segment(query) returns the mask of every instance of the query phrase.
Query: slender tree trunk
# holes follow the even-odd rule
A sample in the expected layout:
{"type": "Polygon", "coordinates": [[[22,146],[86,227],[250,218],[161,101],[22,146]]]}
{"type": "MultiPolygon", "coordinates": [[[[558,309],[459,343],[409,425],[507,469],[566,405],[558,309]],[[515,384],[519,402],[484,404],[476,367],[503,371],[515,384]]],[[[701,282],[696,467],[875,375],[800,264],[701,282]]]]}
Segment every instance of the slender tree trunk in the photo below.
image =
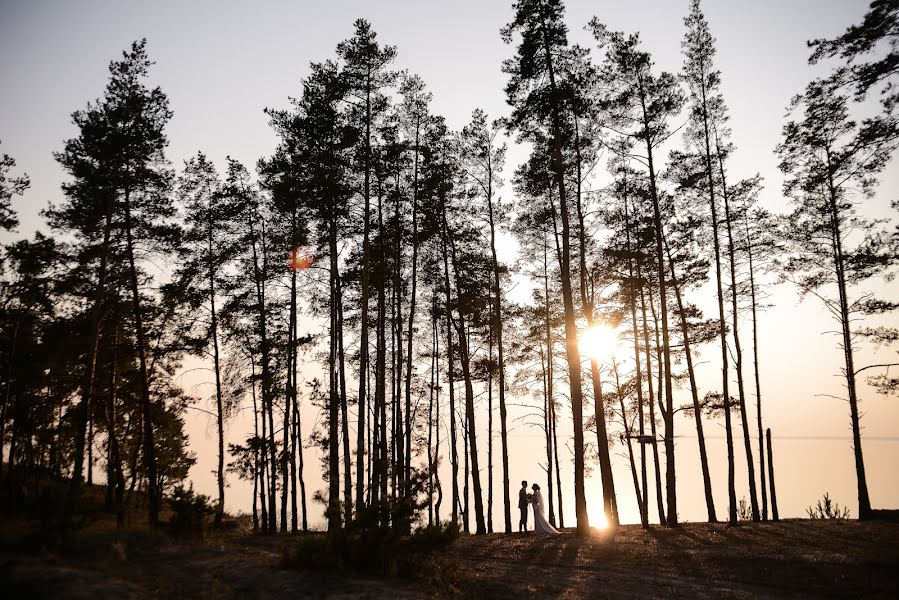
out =
{"type": "Polygon", "coordinates": [[[857,389],[856,385],[849,303],[847,289],[847,281],[845,273],[845,256],[842,246],[842,232],[837,193],[832,177],[833,169],[831,163],[831,157],[828,150],[827,155],[828,189],[833,256],[836,272],[839,297],[840,319],[845,365],[845,375],[848,389],[854,454],[856,467],[859,508],[859,520],[870,519],[872,512],[866,478],[865,467],[861,444],[857,389]]]}
{"type": "Polygon", "coordinates": [[[210,218],[207,222],[207,248],[209,288],[209,298],[211,314],[211,327],[210,332],[213,344],[213,361],[216,389],[216,408],[218,443],[218,460],[217,479],[219,495],[214,517],[214,524],[216,528],[221,526],[224,509],[225,497],[224,458],[223,402],[220,369],[220,361],[218,335],[218,325],[215,300],[216,289],[215,284],[215,271],[212,257],[214,250],[212,222],[210,218]]]}
{"type": "Polygon", "coordinates": [[[338,318],[339,309],[336,304],[339,295],[338,287],[337,242],[336,224],[332,218],[328,225],[328,237],[330,261],[330,269],[329,276],[330,282],[331,316],[329,364],[329,494],[327,514],[328,530],[332,532],[341,529],[339,456],[340,410],[341,401],[339,397],[338,382],[338,346],[337,342],[339,325],[338,318]]]}
{"type": "MultiPolygon", "coordinates": [[[[276,518],[277,463],[273,411],[273,400],[271,392],[272,381],[265,297],[265,283],[267,279],[267,254],[265,225],[262,221],[261,235],[257,238],[254,224],[260,215],[256,214],[249,214],[252,258],[257,299],[261,356],[261,393],[263,420],[267,419],[267,436],[268,456],[266,462],[269,472],[268,506],[267,513],[268,519],[267,530],[273,532],[277,529],[276,518]],[[257,243],[260,245],[262,255],[260,260],[257,243]]],[[[265,425],[263,430],[265,435],[265,425]]]]}
{"type": "MultiPolygon", "coordinates": [[[[259,518],[257,493],[259,493],[259,484],[262,473],[258,443],[260,438],[259,434],[258,411],[255,387],[255,372],[251,379],[251,394],[253,406],[254,426],[254,447],[253,451],[254,471],[252,516],[253,520],[253,530],[258,532],[259,526],[259,518]]],[[[264,510],[264,492],[260,497],[262,500],[262,506],[264,510]]],[[[266,520],[263,516],[263,522],[266,520]]],[[[251,365],[253,364],[251,358],[251,365]]],[[[255,370],[253,365],[253,372],[255,370]]]]}
{"type": "Polygon", "coordinates": [[[494,354],[493,351],[493,323],[488,324],[488,363],[490,364],[487,381],[488,405],[488,491],[487,512],[486,516],[487,520],[487,533],[493,533],[493,521],[492,517],[493,507],[493,380],[492,363],[494,354]]]}
{"type": "Polygon", "coordinates": [[[708,120],[707,105],[705,94],[705,86],[702,86],[702,112],[704,143],[704,156],[705,160],[711,219],[711,226],[714,251],[720,336],[722,360],[722,395],[725,417],[725,428],[727,445],[729,506],[728,515],[729,523],[734,526],[737,522],[735,482],[735,472],[729,389],[727,336],[724,302],[717,209],[714,190],[715,186],[710,143],[710,128],[708,120]]]}
{"type": "MultiPolygon", "coordinates": [[[[566,337],[566,356],[568,365],[571,400],[573,419],[575,506],[577,519],[577,536],[586,538],[590,533],[586,501],[584,477],[583,397],[582,393],[580,355],[578,345],[576,323],[571,285],[570,262],[570,230],[562,148],[560,115],[558,106],[554,101],[551,108],[554,166],[554,173],[559,195],[562,230],[562,258],[560,266],[566,337]]],[[[544,34],[543,44],[545,51],[546,65],[550,83],[551,98],[556,98],[557,94],[554,69],[549,41],[544,34]]]]}
{"type": "Polygon", "coordinates": [[[435,445],[436,455],[432,467],[434,473],[435,483],[437,491],[437,498],[434,507],[435,517],[435,521],[438,526],[441,525],[440,511],[443,495],[439,474],[440,456],[440,385],[439,377],[440,373],[440,352],[439,343],[440,335],[437,308],[436,296],[434,300],[435,354],[434,364],[435,374],[434,372],[435,384],[434,392],[435,398],[435,445]]]}
{"type": "MultiPolygon", "coordinates": [[[[290,450],[289,455],[291,490],[291,530],[295,533],[298,529],[297,474],[296,466],[297,438],[297,420],[298,416],[297,403],[297,357],[298,349],[297,334],[296,283],[297,279],[296,271],[292,269],[291,278],[290,314],[289,319],[287,369],[287,388],[285,412],[292,414],[289,420],[290,432],[290,450]]],[[[294,210],[292,216],[293,231],[296,232],[296,211],[294,210]]]]}
{"type": "Polygon", "coordinates": [[[500,272],[496,249],[494,208],[492,200],[493,166],[490,158],[491,154],[488,149],[488,174],[487,197],[491,255],[493,271],[493,298],[496,321],[498,372],[501,447],[503,468],[503,486],[504,524],[506,533],[511,533],[512,529],[508,445],[507,414],[505,391],[505,368],[503,334],[502,297],[500,282],[500,272]]]}
{"type": "MultiPolygon", "coordinates": [[[[261,423],[261,436],[259,440],[263,445],[257,450],[258,456],[257,460],[258,465],[259,489],[258,487],[261,518],[261,526],[263,530],[268,530],[269,526],[267,503],[266,484],[268,476],[267,473],[267,457],[266,448],[268,440],[264,401],[261,401],[259,409],[259,419],[261,423]]],[[[255,408],[257,399],[256,390],[256,364],[251,350],[249,355],[251,366],[251,391],[254,404],[254,420],[255,418],[255,408]]]]}
{"type": "MultiPolygon", "coordinates": [[[[548,283],[549,279],[548,272],[548,245],[544,235],[544,284],[546,341],[547,345],[548,375],[550,407],[552,415],[552,431],[555,467],[556,471],[556,487],[558,495],[559,521],[560,527],[564,528],[564,518],[563,501],[558,450],[556,407],[553,390],[554,356],[552,330],[550,318],[550,304],[548,283]]],[[[556,226],[554,209],[552,211],[554,235],[557,259],[561,262],[561,253],[556,226]]]]}
{"type": "Polygon", "coordinates": [[[766,431],[768,458],[768,471],[771,494],[772,517],[775,522],[779,521],[779,517],[776,498],[776,493],[774,473],[773,458],[771,438],[771,431],[769,427],[766,431]]]}
{"type": "MultiPolygon", "coordinates": [[[[652,439],[652,445],[657,505],[660,523],[664,525],[666,521],[662,492],[660,464],[658,449],[655,410],[655,400],[652,371],[651,349],[648,328],[645,293],[641,285],[640,293],[642,325],[646,363],[649,400],[649,420],[652,439]]],[[[638,263],[637,280],[642,281],[641,270],[638,263]]]]}
{"type": "Polygon", "coordinates": [[[342,441],[343,445],[344,479],[344,519],[347,526],[352,522],[353,508],[353,489],[351,463],[351,453],[347,399],[345,369],[346,362],[345,358],[343,328],[344,324],[342,297],[342,282],[338,272],[336,281],[337,299],[337,327],[339,379],[342,441]]]}
{"type": "Polygon", "coordinates": [[[736,272],[736,255],[734,246],[730,205],[723,157],[716,138],[716,152],[719,162],[725,213],[725,222],[728,239],[728,252],[731,286],[732,322],[734,346],[736,356],[735,365],[738,387],[738,397],[741,416],[741,421],[747,465],[752,520],[757,523],[760,518],[752,449],[752,443],[749,428],[749,417],[746,408],[742,350],[739,333],[739,317],[736,272]]]}
{"type": "Polygon", "coordinates": [[[458,482],[458,465],[455,408],[454,375],[454,362],[452,336],[451,293],[449,274],[447,242],[446,238],[447,234],[444,229],[442,237],[442,252],[444,268],[445,308],[446,325],[449,402],[450,426],[450,454],[452,466],[452,523],[458,524],[459,489],[458,482]]]}
{"type": "MultiPolygon", "coordinates": [[[[604,400],[602,396],[600,368],[597,358],[591,356],[591,377],[594,394],[594,416],[596,424],[598,454],[603,492],[604,512],[608,526],[615,528],[619,522],[608,440],[604,400]]],[[[588,289],[586,257],[587,250],[584,215],[582,203],[581,184],[582,178],[579,128],[576,118],[574,119],[576,162],[577,169],[575,206],[576,206],[580,267],[579,272],[580,294],[583,313],[589,327],[595,326],[593,298],[588,289]]]]}
{"type": "Polygon", "coordinates": [[[757,304],[754,265],[753,245],[749,229],[749,216],[748,211],[744,216],[744,221],[746,237],[746,244],[749,267],[750,296],[751,304],[752,326],[753,362],[756,394],[759,465],[759,469],[761,488],[761,501],[762,519],[768,521],[768,507],[766,478],[765,455],[760,384],[760,376],[758,354],[757,304]]]}
{"type": "Polygon", "coordinates": [[[433,307],[431,313],[432,318],[431,327],[431,350],[430,373],[428,416],[427,458],[428,466],[428,526],[434,525],[434,483],[435,467],[433,447],[435,375],[437,365],[436,346],[437,334],[436,313],[433,307]]]}
{"type": "MultiPolygon", "coordinates": [[[[413,171],[412,210],[412,258],[411,291],[408,324],[405,387],[405,445],[404,480],[408,481],[411,476],[411,463],[413,427],[412,419],[411,394],[411,389],[413,365],[413,343],[414,321],[416,309],[417,274],[419,244],[418,225],[419,131],[420,130],[419,117],[416,115],[415,146],[415,153],[413,171]]],[[[404,492],[404,497],[410,493],[408,487],[404,492]]]]}
{"type": "Polygon", "coordinates": [[[552,468],[553,468],[552,451],[552,433],[551,410],[549,406],[550,400],[548,381],[547,356],[545,351],[541,346],[540,353],[544,393],[544,422],[545,444],[547,463],[546,471],[547,477],[547,495],[549,507],[549,521],[551,525],[556,526],[554,507],[552,468]]]}
{"type": "MultiPolygon", "coordinates": [[[[486,534],[486,529],[479,466],[474,405],[474,396],[470,370],[470,358],[465,321],[465,314],[460,303],[457,303],[458,322],[456,326],[459,339],[459,351],[465,389],[465,403],[467,438],[469,445],[470,458],[477,534],[486,534]]],[[[456,277],[456,285],[459,290],[459,274],[455,245],[449,234],[445,211],[443,217],[443,225],[450,245],[453,267],[456,277]]]]}
{"type": "MultiPolygon", "coordinates": [[[[107,267],[109,259],[111,227],[111,223],[114,206],[114,196],[108,195],[105,201],[105,213],[104,226],[94,303],[91,312],[89,331],[89,341],[84,379],[82,384],[81,395],[76,411],[77,427],[73,465],[73,471],[64,507],[63,518],[63,532],[67,530],[81,491],[82,466],[84,451],[84,437],[88,411],[93,390],[96,373],[97,352],[99,343],[101,314],[107,275],[107,267]]],[[[7,477],[11,480],[14,458],[15,436],[13,436],[8,463],[7,477]]],[[[4,405],[6,407],[10,393],[9,377],[4,405]]],[[[0,438],[1,447],[6,438],[0,438]]],[[[5,425],[6,410],[4,410],[4,429],[5,425]]]]}
{"type": "MultiPolygon", "coordinates": [[[[653,209],[653,219],[655,231],[655,241],[657,260],[657,271],[659,290],[662,344],[661,344],[664,372],[664,382],[665,402],[660,404],[665,425],[666,483],[667,516],[666,526],[678,526],[674,442],[673,397],[667,302],[667,283],[665,279],[665,272],[663,246],[663,225],[660,209],[660,202],[656,184],[656,176],[653,155],[653,144],[647,132],[646,145],[650,187],[653,209]]],[[[641,82],[641,101],[645,131],[650,132],[650,125],[641,82]]],[[[660,380],[659,387],[663,386],[660,380]]]]}
{"type": "Polygon", "coordinates": [[[717,522],[712,491],[701,413],[701,409],[694,369],[689,331],[689,325],[686,320],[685,308],[682,299],[680,285],[675,271],[674,262],[666,242],[666,251],[668,256],[672,279],[672,285],[676,298],[686,361],[690,385],[694,416],[697,432],[697,437],[708,518],[709,522],[717,522]]]}
{"type": "MultiPolygon", "coordinates": [[[[639,337],[636,310],[636,296],[638,284],[635,279],[630,232],[631,228],[628,209],[627,189],[625,180],[624,198],[625,220],[625,229],[627,241],[628,263],[628,274],[631,284],[629,303],[631,315],[637,392],[640,445],[640,454],[642,493],[638,503],[642,506],[641,517],[641,526],[648,527],[648,496],[646,459],[645,426],[644,404],[641,361],[639,347],[639,337]]],[[[651,372],[648,377],[651,379],[651,372]]]]}
{"type": "Polygon", "coordinates": [[[124,198],[126,242],[130,273],[130,280],[140,369],[141,387],[141,399],[144,425],[143,442],[144,465],[147,470],[149,503],[148,508],[149,523],[153,526],[158,524],[159,511],[161,498],[158,486],[158,478],[156,461],[151,399],[149,387],[149,376],[147,364],[145,335],[134,254],[134,245],[131,219],[130,192],[126,190],[124,198]]]}
{"type": "Polygon", "coordinates": [[[365,479],[365,450],[366,414],[368,410],[367,384],[369,356],[369,329],[368,316],[370,292],[370,264],[371,176],[371,80],[370,73],[366,80],[366,91],[365,106],[366,114],[365,137],[365,157],[363,191],[364,204],[360,315],[361,324],[359,370],[358,401],[356,488],[356,501],[357,511],[364,506],[365,479]]]}

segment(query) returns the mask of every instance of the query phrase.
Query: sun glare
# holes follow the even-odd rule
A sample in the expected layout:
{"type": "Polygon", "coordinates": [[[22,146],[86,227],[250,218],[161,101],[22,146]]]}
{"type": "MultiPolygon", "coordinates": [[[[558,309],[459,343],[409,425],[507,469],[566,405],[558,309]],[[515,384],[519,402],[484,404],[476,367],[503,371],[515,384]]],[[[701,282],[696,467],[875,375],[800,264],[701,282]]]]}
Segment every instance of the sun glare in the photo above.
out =
{"type": "Polygon", "coordinates": [[[601,361],[611,358],[615,353],[619,342],[616,331],[608,326],[600,325],[595,325],[588,328],[582,332],[579,338],[579,346],[582,353],[601,361]]]}

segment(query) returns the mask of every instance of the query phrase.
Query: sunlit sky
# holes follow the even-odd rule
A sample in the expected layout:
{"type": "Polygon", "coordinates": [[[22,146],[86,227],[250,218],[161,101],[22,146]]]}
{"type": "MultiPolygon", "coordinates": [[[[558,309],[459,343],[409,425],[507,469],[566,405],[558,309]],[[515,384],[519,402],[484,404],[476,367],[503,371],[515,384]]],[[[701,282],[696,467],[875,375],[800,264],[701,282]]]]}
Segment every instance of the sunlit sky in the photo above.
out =
{"type": "MultiPolygon", "coordinates": [[[[46,228],[37,213],[50,202],[59,202],[64,175],[51,156],[76,132],[69,115],[103,93],[108,63],[134,40],[147,36],[150,57],[157,62],[150,74],[169,96],[174,115],[168,128],[170,161],[180,169],[184,159],[201,149],[220,166],[228,154],[249,165],[272,152],[277,141],[262,110],[266,107],[285,107],[289,96],[297,96],[309,62],[333,58],[336,44],[351,35],[355,17],[370,19],[382,42],[398,46],[396,66],[421,75],[433,93],[432,111],[445,116],[451,128],[462,128],[474,108],[483,108],[492,118],[507,114],[500,63],[515,50],[501,42],[498,31],[512,15],[510,0],[436,2],[390,1],[270,2],[108,2],[5,1],[0,7],[0,150],[16,158],[16,172],[28,172],[33,186],[13,203],[22,221],[17,233],[0,235],[3,242],[46,228]]],[[[810,299],[800,304],[794,290],[779,285],[770,290],[772,306],[762,316],[760,343],[765,419],[773,434],[780,515],[798,516],[824,492],[857,511],[847,403],[828,397],[842,395],[835,328],[821,307],[810,299]]],[[[806,39],[833,36],[862,18],[867,1],[809,0],[775,1],[706,0],[704,9],[717,42],[718,58],[737,151],[730,167],[733,178],[761,173],[765,180],[762,203],[779,213],[787,210],[773,148],[778,143],[788,100],[822,69],[808,67],[806,39]]],[[[571,41],[594,47],[583,27],[594,14],[615,30],[638,31],[660,69],[679,70],[687,0],[573,1],[566,2],[571,41]]],[[[899,400],[876,395],[863,384],[864,444],[870,494],[875,507],[899,506],[899,483],[894,476],[899,437],[899,400]]],[[[524,397],[510,409],[511,481],[544,481],[542,437],[524,397]]],[[[679,417],[676,424],[680,518],[703,520],[705,511],[692,422],[679,417]]],[[[190,475],[198,490],[214,496],[216,451],[214,422],[197,410],[187,416],[191,448],[200,458],[190,475]]],[[[707,425],[714,491],[719,517],[726,514],[726,465],[722,426],[707,425]]],[[[622,522],[639,521],[624,449],[616,445],[614,461],[622,522]]],[[[899,189],[896,165],[890,164],[876,198],[864,208],[869,215],[885,216],[899,189]]],[[[699,375],[703,394],[720,378],[714,348],[704,348],[699,375]]],[[[228,509],[249,511],[251,485],[229,478],[228,509]]],[[[570,453],[562,448],[567,525],[574,522],[570,453]]],[[[228,424],[228,441],[242,441],[252,430],[252,420],[241,416],[228,424]]],[[[597,471],[588,482],[588,500],[594,522],[602,511],[597,471]]],[[[889,361],[896,353],[861,351],[858,365],[889,361]]],[[[741,443],[737,441],[738,497],[747,494],[741,443]]],[[[310,493],[321,486],[315,460],[306,459],[310,493]]],[[[507,178],[525,154],[513,145],[507,163],[507,178]]],[[[183,377],[187,390],[205,397],[204,381],[183,377]]],[[[705,289],[696,300],[711,315],[714,299],[705,289]]],[[[501,494],[496,491],[494,523],[502,524],[501,494]]],[[[872,284],[896,301],[897,285],[872,284]]],[[[507,242],[502,250],[506,260],[515,258],[515,245],[507,242]]],[[[689,390],[677,390],[677,404],[688,401],[689,390]]],[[[496,460],[495,485],[499,491],[502,470],[496,460]]],[[[508,186],[500,191],[507,202],[514,194],[508,186]]],[[[571,426],[567,407],[561,413],[562,423],[571,426]]],[[[479,438],[486,466],[486,438],[479,438]]]]}

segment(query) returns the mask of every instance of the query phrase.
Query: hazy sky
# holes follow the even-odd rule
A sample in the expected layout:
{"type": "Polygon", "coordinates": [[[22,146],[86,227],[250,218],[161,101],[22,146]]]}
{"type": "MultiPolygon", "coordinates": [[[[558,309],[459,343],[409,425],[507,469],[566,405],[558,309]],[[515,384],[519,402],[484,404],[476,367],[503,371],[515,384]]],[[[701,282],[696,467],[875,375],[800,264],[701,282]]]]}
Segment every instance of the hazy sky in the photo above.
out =
{"type": "MultiPolygon", "coordinates": [[[[109,64],[135,39],[148,37],[153,79],[168,94],[174,114],[167,131],[170,140],[169,159],[179,168],[185,158],[201,149],[221,167],[227,154],[251,166],[277,144],[262,108],[287,106],[287,96],[297,96],[309,62],[333,58],[335,45],[352,34],[354,18],[369,18],[383,43],[398,46],[397,66],[421,75],[433,93],[432,111],[445,116],[451,128],[462,128],[474,108],[481,107],[493,117],[507,114],[500,63],[515,50],[501,42],[498,31],[512,17],[510,0],[435,2],[392,1],[262,2],[3,1],[0,10],[0,150],[13,156],[32,181],[32,188],[14,203],[22,222],[18,234],[1,234],[2,242],[44,227],[37,213],[51,201],[59,201],[63,173],[51,156],[74,131],[69,114],[102,94],[109,64]]],[[[773,307],[763,315],[760,344],[766,425],[773,429],[780,514],[797,517],[825,491],[857,511],[847,403],[824,396],[843,394],[838,374],[840,356],[827,314],[811,299],[799,305],[794,290],[784,285],[772,290],[773,307]]],[[[862,18],[867,1],[811,0],[771,1],[706,0],[704,10],[717,40],[718,56],[737,152],[730,168],[733,178],[761,173],[765,180],[764,203],[775,211],[786,211],[774,148],[778,142],[787,103],[817,71],[807,65],[806,39],[833,36],[862,18]]],[[[687,0],[567,1],[570,40],[594,47],[583,27],[594,14],[615,30],[638,31],[660,69],[679,70],[687,0]]],[[[899,431],[899,400],[875,395],[863,385],[864,445],[872,503],[877,507],[899,506],[899,486],[893,474],[899,431]]],[[[692,422],[677,420],[681,519],[705,518],[692,422]]],[[[539,465],[541,433],[526,424],[526,408],[511,409],[512,480],[546,480],[539,465]]],[[[191,447],[201,458],[191,475],[199,490],[214,494],[215,428],[195,411],[188,417],[191,447]]],[[[726,466],[721,427],[709,424],[713,484],[719,516],[726,514],[726,466]]],[[[638,520],[627,465],[616,446],[615,473],[623,521],[638,520]]],[[[882,216],[899,189],[897,168],[891,164],[876,198],[865,210],[882,216]]],[[[705,348],[699,373],[704,391],[714,385],[718,367],[713,348],[705,348]]],[[[227,507],[248,510],[250,487],[232,480],[227,507]]],[[[241,418],[228,425],[229,441],[243,440],[253,423],[241,418]]],[[[596,476],[588,489],[592,515],[601,512],[596,476]]],[[[320,486],[316,460],[306,460],[310,491],[320,486]]],[[[857,363],[886,362],[887,353],[865,350],[857,363]]],[[[521,150],[511,148],[506,177],[523,157],[521,150]]],[[[738,497],[746,493],[738,441],[738,497]]],[[[565,512],[573,522],[573,502],[569,484],[565,512]]],[[[501,497],[497,491],[494,522],[501,524],[501,497]]],[[[712,296],[705,294],[699,303],[711,313],[712,296]]],[[[895,283],[886,292],[895,301],[899,295],[895,283]]],[[[482,461],[486,465],[486,440],[481,436],[482,461]]],[[[571,481],[571,465],[565,458],[564,472],[571,481]]],[[[508,186],[500,192],[509,200],[513,193],[508,186]]],[[[679,401],[686,401],[688,390],[679,390],[679,401]]],[[[502,479],[497,460],[496,489],[502,479]]]]}

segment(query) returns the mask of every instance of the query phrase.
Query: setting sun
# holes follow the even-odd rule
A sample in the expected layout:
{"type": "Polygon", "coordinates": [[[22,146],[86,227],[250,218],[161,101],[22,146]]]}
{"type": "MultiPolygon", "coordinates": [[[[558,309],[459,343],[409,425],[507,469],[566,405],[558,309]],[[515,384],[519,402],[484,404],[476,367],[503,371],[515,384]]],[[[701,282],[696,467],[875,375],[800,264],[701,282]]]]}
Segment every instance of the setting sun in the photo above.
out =
{"type": "Polygon", "coordinates": [[[601,361],[608,359],[614,355],[619,344],[619,340],[616,331],[610,327],[603,325],[595,325],[588,328],[582,332],[579,338],[579,345],[581,353],[601,361]]]}

